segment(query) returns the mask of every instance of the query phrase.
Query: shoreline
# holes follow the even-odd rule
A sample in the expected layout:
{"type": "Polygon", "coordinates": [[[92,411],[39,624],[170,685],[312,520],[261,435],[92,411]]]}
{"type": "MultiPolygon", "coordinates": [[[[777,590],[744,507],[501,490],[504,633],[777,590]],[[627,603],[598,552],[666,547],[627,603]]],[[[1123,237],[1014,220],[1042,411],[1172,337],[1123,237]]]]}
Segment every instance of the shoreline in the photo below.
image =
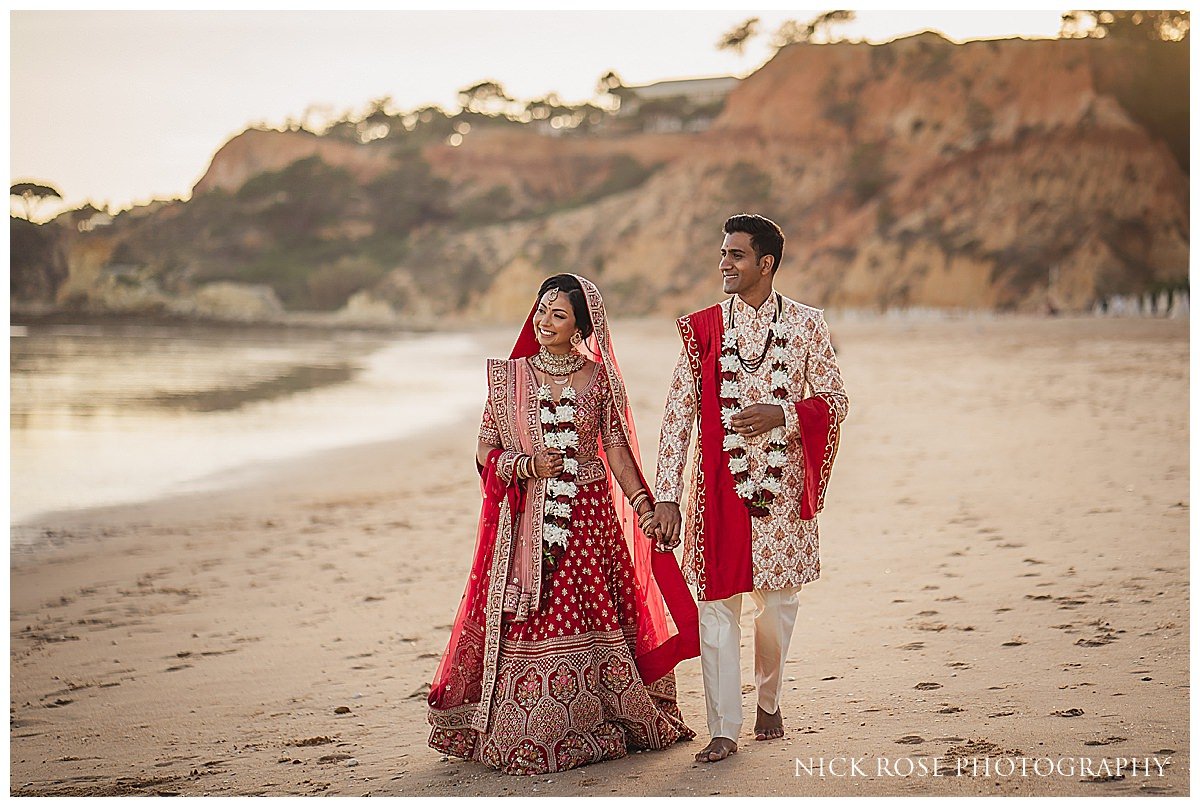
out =
{"type": "Polygon", "coordinates": [[[143,325],[132,332],[105,325],[94,338],[65,337],[53,331],[32,331],[18,353],[23,375],[15,379],[11,463],[14,476],[9,527],[27,528],[62,511],[145,502],[164,496],[228,486],[225,476],[239,477],[259,464],[300,459],[314,452],[394,438],[476,413],[483,384],[474,357],[492,343],[486,332],[413,334],[390,337],[266,338],[255,332],[149,333],[143,325]],[[71,392],[70,378],[53,368],[44,380],[25,367],[39,366],[60,350],[69,366],[95,377],[77,382],[94,393],[71,392]],[[137,388],[123,387],[121,354],[156,369],[139,372],[137,388]],[[263,369],[235,374],[213,369],[218,354],[225,365],[252,356],[263,369]],[[425,382],[441,404],[419,421],[424,403],[412,393],[425,376],[425,382]],[[194,365],[198,369],[191,383],[179,382],[181,370],[194,365]],[[81,360],[80,356],[97,356],[94,367],[81,360]],[[259,357],[273,355],[273,364],[259,357]]]}
{"type": "MultiPolygon", "coordinates": [[[[255,461],[195,480],[191,484],[199,484],[213,476],[228,474],[231,479],[218,485],[204,486],[196,490],[153,495],[140,500],[47,511],[10,524],[12,532],[66,531],[83,529],[91,523],[110,527],[150,519],[175,519],[182,513],[195,514],[200,518],[213,509],[220,510],[247,506],[274,491],[286,489],[297,494],[314,494],[323,486],[331,490],[329,477],[318,469],[330,465],[350,465],[361,459],[370,459],[385,453],[403,453],[408,444],[421,444],[427,433],[418,433],[390,439],[374,440],[311,451],[295,456],[255,461]]],[[[37,556],[39,550],[27,543],[18,544],[15,540],[10,543],[10,550],[17,551],[24,557],[37,556]]],[[[478,426],[463,418],[451,428],[456,431],[478,426]]]]}
{"type": "MultiPolygon", "coordinates": [[[[785,677],[785,739],[762,744],[743,734],[738,755],[715,765],[693,764],[698,742],[530,780],[505,776],[427,749],[423,689],[440,657],[469,566],[480,499],[473,466],[476,418],[400,440],[335,449],[301,461],[282,461],[225,491],[55,516],[64,544],[27,556],[10,553],[10,792],[14,795],[523,795],[754,795],[1185,795],[1189,792],[1188,655],[1188,331],[1186,323],[1140,320],[1026,320],[974,322],[845,322],[833,327],[852,404],[822,521],[822,579],[805,589],[785,677]],[[878,776],[876,760],[1154,757],[1171,756],[1163,777],[878,776]],[[796,776],[794,759],[868,758],[866,778],[796,776]]],[[[613,324],[650,475],[661,407],[679,345],[672,322],[613,324]]],[[[688,724],[703,735],[704,708],[698,660],[676,669],[681,709],[688,724]]],[[[494,331],[486,355],[508,349],[511,331],[494,331]]],[[[744,647],[743,683],[753,685],[753,655],[744,647]]],[[[743,614],[743,640],[749,645],[751,619],[743,614]]]]}

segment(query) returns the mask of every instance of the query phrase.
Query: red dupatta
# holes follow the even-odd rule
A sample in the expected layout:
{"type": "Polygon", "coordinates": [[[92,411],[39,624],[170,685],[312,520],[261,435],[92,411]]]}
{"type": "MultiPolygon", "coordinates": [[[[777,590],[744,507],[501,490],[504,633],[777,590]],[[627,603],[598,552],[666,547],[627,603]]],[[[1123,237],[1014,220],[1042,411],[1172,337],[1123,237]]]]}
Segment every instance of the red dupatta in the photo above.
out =
{"type": "MultiPolygon", "coordinates": [[[[472,569],[447,648],[430,688],[430,722],[448,728],[486,730],[502,622],[502,606],[507,575],[511,564],[521,556],[521,538],[513,528],[529,496],[533,507],[541,500],[538,486],[506,481],[496,470],[503,452],[498,449],[489,454],[487,465],[480,469],[483,501],[472,569]]],[[[597,454],[604,459],[613,503],[633,562],[638,625],[635,661],[643,683],[651,684],[670,672],[681,660],[699,656],[698,611],[673,554],[655,551],[651,540],[639,529],[637,517],[612,475],[602,443],[598,443],[597,454]]],[[[613,346],[603,302],[598,289],[587,279],[577,276],[584,290],[595,331],[576,348],[585,358],[601,364],[612,393],[614,407],[642,486],[649,490],[642,473],[636,429],[613,346]]],[[[510,355],[510,360],[533,356],[540,349],[533,332],[534,304],[510,355]]],[[[528,558],[540,564],[541,552],[536,552],[528,558]]],[[[497,372],[504,363],[488,362],[497,372]]]]}

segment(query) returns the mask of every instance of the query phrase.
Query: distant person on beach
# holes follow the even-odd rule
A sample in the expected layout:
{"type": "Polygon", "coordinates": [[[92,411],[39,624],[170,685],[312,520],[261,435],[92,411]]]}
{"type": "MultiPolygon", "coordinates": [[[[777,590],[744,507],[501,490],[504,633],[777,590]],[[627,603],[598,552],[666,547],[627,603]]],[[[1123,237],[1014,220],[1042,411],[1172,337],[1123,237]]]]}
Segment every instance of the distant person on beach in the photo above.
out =
{"type": "Polygon", "coordinates": [[[784,235],[775,223],[761,216],[742,214],[727,219],[718,263],[727,300],[678,320],[683,346],[671,384],[662,425],[656,480],[656,508],[649,529],[667,548],[679,545],[681,531],[680,494],[693,422],[700,423],[684,536],[684,572],[698,591],[702,665],[710,743],[695,756],[699,762],[716,762],[735,753],[743,719],[739,654],[742,595],[748,591],[755,605],[756,740],[771,740],[784,736],[780,692],[783,668],[796,619],[800,586],[819,578],[817,522],[848,402],[822,311],[786,298],[772,288],[783,255],[784,235]]]}
{"type": "Polygon", "coordinates": [[[694,737],[676,705],[675,665],[699,654],[696,607],[672,552],[656,551],[643,530],[653,516],[653,501],[641,470],[635,428],[599,291],[588,279],[562,273],[543,282],[508,360],[488,360],[488,396],[482,419],[476,461],[482,479],[483,503],[473,565],[452,633],[429,693],[430,746],[446,754],[476,760],[511,775],[531,775],[557,772],[694,737]]]}

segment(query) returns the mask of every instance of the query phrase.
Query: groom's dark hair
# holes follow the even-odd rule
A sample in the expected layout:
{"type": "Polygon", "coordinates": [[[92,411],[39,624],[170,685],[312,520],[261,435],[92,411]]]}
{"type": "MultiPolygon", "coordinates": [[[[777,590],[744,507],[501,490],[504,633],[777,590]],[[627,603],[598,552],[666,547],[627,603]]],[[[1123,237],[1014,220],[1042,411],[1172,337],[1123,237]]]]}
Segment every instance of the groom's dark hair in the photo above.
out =
{"type": "Polygon", "coordinates": [[[758,261],[766,254],[774,257],[772,272],[777,271],[782,259],[785,239],[782,230],[775,222],[760,215],[743,213],[729,217],[725,222],[723,228],[725,233],[743,232],[749,235],[758,261]]]}
{"type": "Polygon", "coordinates": [[[585,339],[592,335],[594,329],[589,310],[585,293],[577,277],[570,274],[558,274],[545,280],[539,289],[535,306],[547,292],[553,289],[557,289],[566,296],[570,303],[575,317],[576,326],[580,329],[582,337],[585,339]]]}

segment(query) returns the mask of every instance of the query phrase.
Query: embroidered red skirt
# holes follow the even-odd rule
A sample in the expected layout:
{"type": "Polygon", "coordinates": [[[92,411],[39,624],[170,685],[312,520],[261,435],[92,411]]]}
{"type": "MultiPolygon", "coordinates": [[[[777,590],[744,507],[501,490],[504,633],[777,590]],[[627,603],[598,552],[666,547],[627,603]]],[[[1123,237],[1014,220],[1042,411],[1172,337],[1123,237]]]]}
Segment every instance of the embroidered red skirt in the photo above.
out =
{"type": "Polygon", "coordinates": [[[548,587],[540,611],[524,622],[503,622],[491,712],[486,733],[467,728],[433,728],[428,744],[443,753],[479,761],[510,775],[535,775],[567,770],[594,762],[626,756],[630,751],[662,748],[696,735],[684,722],[678,708],[673,673],[647,685],[640,678],[634,661],[637,638],[637,591],[632,564],[605,480],[582,485],[573,505],[572,532],[566,548],[545,583],[548,587]]]}

